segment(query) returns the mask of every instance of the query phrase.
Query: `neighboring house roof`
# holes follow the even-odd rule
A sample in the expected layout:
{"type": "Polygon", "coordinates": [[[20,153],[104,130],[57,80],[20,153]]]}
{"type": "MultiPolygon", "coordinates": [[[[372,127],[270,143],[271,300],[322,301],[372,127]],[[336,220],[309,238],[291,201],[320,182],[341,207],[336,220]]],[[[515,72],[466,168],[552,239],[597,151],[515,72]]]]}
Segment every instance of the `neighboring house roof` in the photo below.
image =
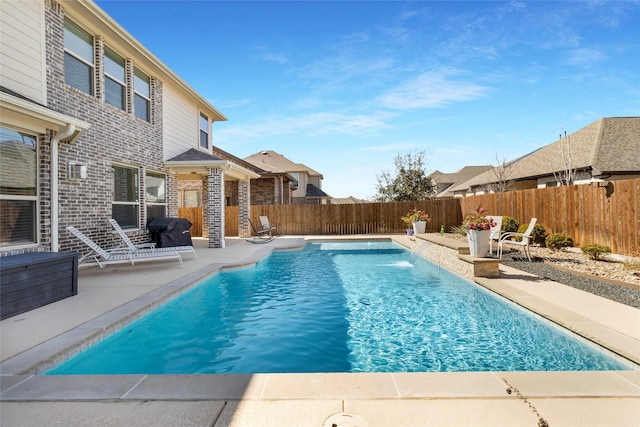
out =
{"type": "MultiPolygon", "coordinates": [[[[611,174],[632,173],[640,172],[640,158],[637,154],[640,150],[640,117],[614,117],[612,118],[602,118],[571,134],[524,156],[514,161],[509,164],[509,179],[514,181],[538,178],[551,175],[555,172],[566,170],[567,166],[562,155],[562,148],[571,154],[570,169],[591,171],[591,176],[599,176],[611,174]]],[[[494,183],[496,179],[495,174],[490,170],[453,187],[449,191],[462,191],[472,187],[494,183]]]]}
{"type": "Polygon", "coordinates": [[[338,198],[332,197],[331,200],[331,204],[354,204],[365,203],[369,203],[369,201],[362,199],[358,199],[352,196],[348,196],[350,197],[342,198],[338,198]]]}
{"type": "Polygon", "coordinates": [[[251,164],[255,167],[266,172],[272,173],[275,174],[286,174],[287,172],[267,163],[257,161],[249,159],[250,160],[246,160],[247,162],[251,164]]]}
{"type": "Polygon", "coordinates": [[[437,193],[436,197],[453,197],[454,193],[450,190],[458,184],[463,183],[491,169],[491,166],[485,166],[466,166],[453,173],[443,173],[437,170],[432,173],[431,177],[434,181],[436,183],[437,193]]]}
{"type": "Polygon", "coordinates": [[[224,159],[225,159],[261,174],[265,172],[265,170],[232,154],[221,149],[219,147],[213,146],[212,149],[214,155],[217,155],[224,159]]]}
{"type": "Polygon", "coordinates": [[[303,172],[310,176],[318,176],[323,179],[322,174],[303,164],[293,162],[281,154],[271,150],[264,150],[244,158],[247,161],[262,168],[261,163],[272,166],[274,168],[290,173],[296,173],[303,172]]]}
{"type": "Polygon", "coordinates": [[[316,186],[312,184],[307,184],[306,193],[305,197],[316,198],[326,198],[330,197],[329,195],[316,186]]]}

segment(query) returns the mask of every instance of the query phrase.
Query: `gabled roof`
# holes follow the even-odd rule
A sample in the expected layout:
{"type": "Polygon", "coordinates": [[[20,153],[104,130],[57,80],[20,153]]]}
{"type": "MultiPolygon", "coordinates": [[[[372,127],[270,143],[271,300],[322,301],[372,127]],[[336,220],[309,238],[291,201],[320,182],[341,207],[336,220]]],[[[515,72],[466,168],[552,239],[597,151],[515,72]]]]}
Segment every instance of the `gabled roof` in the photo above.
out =
{"type": "Polygon", "coordinates": [[[298,173],[303,172],[310,176],[318,176],[323,179],[322,174],[301,163],[297,163],[293,162],[281,154],[271,150],[264,150],[244,158],[247,161],[254,165],[264,169],[268,165],[272,167],[271,171],[280,170],[289,173],[298,173]],[[264,167],[260,165],[264,163],[264,167]]]}
{"type": "MultiPolygon", "coordinates": [[[[566,165],[562,155],[563,148],[571,154],[571,168],[578,170],[590,170],[593,176],[605,175],[615,173],[640,172],[640,157],[636,154],[640,152],[640,117],[616,117],[612,118],[602,118],[571,134],[515,160],[509,164],[509,179],[516,180],[537,179],[566,169],[566,165]]],[[[449,191],[462,191],[474,186],[489,184],[497,181],[495,174],[490,170],[453,187],[449,191]]]]}
{"type": "Polygon", "coordinates": [[[439,171],[434,171],[431,175],[431,177],[434,181],[438,192],[436,197],[453,197],[455,193],[451,190],[457,185],[465,182],[491,169],[491,166],[484,165],[486,166],[466,166],[453,173],[443,173],[439,171]]]}

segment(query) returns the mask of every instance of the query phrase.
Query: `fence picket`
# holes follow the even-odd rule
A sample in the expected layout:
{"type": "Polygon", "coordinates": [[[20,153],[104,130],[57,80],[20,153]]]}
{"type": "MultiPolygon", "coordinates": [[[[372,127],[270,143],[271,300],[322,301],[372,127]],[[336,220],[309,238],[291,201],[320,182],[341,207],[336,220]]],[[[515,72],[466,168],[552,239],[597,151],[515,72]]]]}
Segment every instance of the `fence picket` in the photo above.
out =
{"type": "MultiPolygon", "coordinates": [[[[579,185],[514,191],[503,193],[470,196],[458,199],[439,199],[411,202],[377,203],[334,205],[251,205],[251,220],[258,222],[258,215],[267,215],[272,223],[279,225],[279,231],[284,234],[297,235],[395,234],[405,232],[407,226],[399,219],[413,208],[427,211],[433,220],[427,226],[427,232],[438,232],[443,224],[447,232],[454,226],[460,225],[465,215],[479,206],[486,207],[491,215],[505,215],[513,217],[522,224],[534,217],[544,226],[548,234],[555,232],[567,234],[573,238],[576,246],[586,243],[596,243],[610,246],[613,252],[628,255],[640,252],[640,178],[610,182],[610,189],[591,185],[579,185]]],[[[225,232],[228,236],[237,235],[238,210],[236,206],[228,206],[225,212],[226,221],[225,232]]]]}

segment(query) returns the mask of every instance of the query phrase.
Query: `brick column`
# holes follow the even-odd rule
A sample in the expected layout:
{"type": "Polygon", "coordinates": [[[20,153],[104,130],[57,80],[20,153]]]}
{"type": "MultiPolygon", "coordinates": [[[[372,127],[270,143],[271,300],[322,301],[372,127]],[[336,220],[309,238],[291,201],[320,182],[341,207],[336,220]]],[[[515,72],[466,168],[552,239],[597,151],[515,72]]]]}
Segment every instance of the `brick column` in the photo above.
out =
{"type": "Polygon", "coordinates": [[[208,224],[209,240],[209,248],[225,248],[224,229],[225,225],[224,210],[224,171],[220,168],[208,168],[208,200],[207,198],[208,211],[206,219],[208,224]]]}
{"type": "Polygon", "coordinates": [[[251,236],[249,221],[250,211],[250,180],[238,180],[238,235],[245,238],[251,236]]]}

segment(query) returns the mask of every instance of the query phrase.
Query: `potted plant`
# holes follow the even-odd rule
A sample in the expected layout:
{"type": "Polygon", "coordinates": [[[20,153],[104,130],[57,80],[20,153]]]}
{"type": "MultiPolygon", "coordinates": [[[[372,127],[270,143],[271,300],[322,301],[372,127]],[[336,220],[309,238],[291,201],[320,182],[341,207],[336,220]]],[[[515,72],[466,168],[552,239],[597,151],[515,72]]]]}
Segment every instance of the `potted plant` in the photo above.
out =
{"type": "Polygon", "coordinates": [[[486,216],[486,209],[478,206],[475,210],[466,216],[462,225],[467,232],[468,239],[469,243],[470,253],[472,257],[480,258],[485,257],[489,250],[490,230],[492,226],[495,226],[493,219],[486,216]]]}
{"type": "Polygon", "coordinates": [[[406,224],[412,226],[414,234],[422,234],[426,232],[426,224],[432,220],[427,213],[420,210],[414,208],[408,212],[405,216],[401,217],[401,220],[406,224]]]}

